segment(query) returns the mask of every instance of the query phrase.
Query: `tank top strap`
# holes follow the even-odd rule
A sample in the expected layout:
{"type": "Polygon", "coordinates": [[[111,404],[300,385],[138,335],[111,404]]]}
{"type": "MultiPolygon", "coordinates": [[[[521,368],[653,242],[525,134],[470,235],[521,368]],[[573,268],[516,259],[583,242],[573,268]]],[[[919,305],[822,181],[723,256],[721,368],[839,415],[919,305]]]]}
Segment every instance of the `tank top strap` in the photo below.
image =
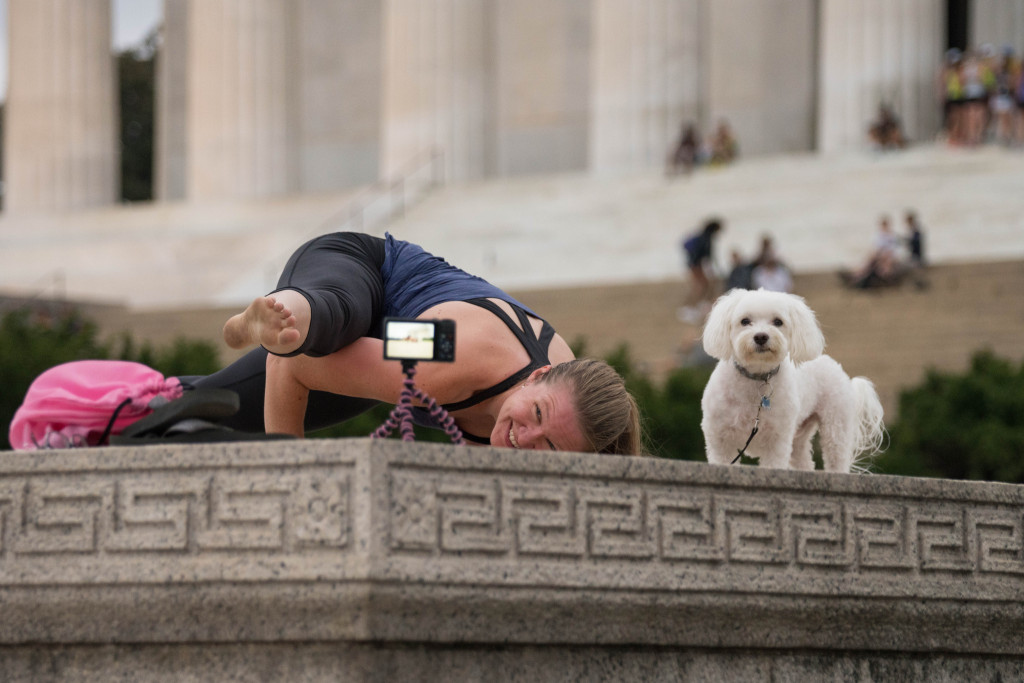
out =
{"type": "Polygon", "coordinates": [[[494,397],[514,387],[521,382],[525,381],[536,368],[541,366],[535,366],[531,363],[519,371],[500,382],[476,393],[462,401],[441,405],[445,410],[452,412],[468,408],[494,397]]]}
{"type": "Polygon", "coordinates": [[[544,320],[539,339],[534,331],[528,315],[521,307],[509,302],[522,327],[520,328],[503,309],[490,299],[483,298],[468,299],[466,302],[486,309],[502,320],[520,342],[530,357],[530,361],[526,366],[497,384],[475,393],[465,400],[442,405],[445,410],[452,412],[468,408],[501,394],[527,379],[533,371],[548,364],[547,347],[554,335],[554,329],[544,320]]]}
{"type": "Polygon", "coordinates": [[[536,335],[528,313],[519,306],[511,302],[506,301],[518,318],[518,326],[504,310],[492,300],[484,298],[468,299],[466,302],[486,309],[501,319],[520,342],[530,357],[532,363],[539,367],[549,364],[547,350],[550,342],[554,335],[554,328],[543,319],[540,336],[536,335]]]}

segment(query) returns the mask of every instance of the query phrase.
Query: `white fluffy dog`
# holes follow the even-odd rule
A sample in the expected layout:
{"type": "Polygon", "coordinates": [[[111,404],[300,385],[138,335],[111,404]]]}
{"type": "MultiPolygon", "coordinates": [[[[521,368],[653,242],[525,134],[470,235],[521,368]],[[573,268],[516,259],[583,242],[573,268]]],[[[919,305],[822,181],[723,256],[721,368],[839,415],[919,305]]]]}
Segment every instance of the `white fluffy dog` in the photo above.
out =
{"type": "Polygon", "coordinates": [[[848,473],[858,458],[878,452],[884,436],[883,410],[872,382],[862,377],[851,379],[834,359],[822,354],[825,340],[813,312],[799,296],[762,290],[733,290],[717,300],[710,313],[703,332],[703,347],[718,363],[706,387],[702,401],[702,426],[710,464],[729,464],[739,459],[739,453],[758,458],[763,467],[814,470],[811,439],[817,430],[825,470],[848,473]]]}

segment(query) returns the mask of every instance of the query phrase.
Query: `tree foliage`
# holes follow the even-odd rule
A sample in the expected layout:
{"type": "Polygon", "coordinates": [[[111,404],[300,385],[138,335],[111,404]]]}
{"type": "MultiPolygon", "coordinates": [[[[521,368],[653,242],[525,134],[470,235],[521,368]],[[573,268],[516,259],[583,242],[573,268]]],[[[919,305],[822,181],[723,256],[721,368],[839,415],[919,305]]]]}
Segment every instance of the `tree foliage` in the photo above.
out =
{"type": "Polygon", "coordinates": [[[120,52],[117,56],[119,92],[121,179],[121,200],[126,201],[147,201],[153,199],[155,80],[155,36],[151,36],[141,46],[120,52]]]}
{"type": "Polygon", "coordinates": [[[1016,365],[987,351],[975,353],[967,371],[959,374],[930,371],[921,385],[901,393],[899,419],[890,427],[891,445],[876,461],[877,469],[885,473],[919,476],[1024,483],[1024,363],[1016,365]]]}

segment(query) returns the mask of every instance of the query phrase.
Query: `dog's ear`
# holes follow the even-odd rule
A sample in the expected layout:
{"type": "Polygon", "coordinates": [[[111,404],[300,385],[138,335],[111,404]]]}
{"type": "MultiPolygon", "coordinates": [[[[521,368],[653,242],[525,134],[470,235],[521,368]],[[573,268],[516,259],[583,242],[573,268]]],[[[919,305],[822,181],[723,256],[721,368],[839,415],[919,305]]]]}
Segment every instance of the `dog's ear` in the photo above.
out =
{"type": "Polygon", "coordinates": [[[731,322],[735,307],[746,290],[735,289],[717,299],[705,323],[702,337],[704,350],[711,356],[719,360],[730,358],[733,354],[731,335],[731,322]]]}
{"type": "Polygon", "coordinates": [[[825,339],[815,315],[803,298],[795,295],[788,295],[791,303],[790,314],[792,331],[790,341],[790,356],[794,363],[801,363],[818,357],[824,352],[825,339]]]}

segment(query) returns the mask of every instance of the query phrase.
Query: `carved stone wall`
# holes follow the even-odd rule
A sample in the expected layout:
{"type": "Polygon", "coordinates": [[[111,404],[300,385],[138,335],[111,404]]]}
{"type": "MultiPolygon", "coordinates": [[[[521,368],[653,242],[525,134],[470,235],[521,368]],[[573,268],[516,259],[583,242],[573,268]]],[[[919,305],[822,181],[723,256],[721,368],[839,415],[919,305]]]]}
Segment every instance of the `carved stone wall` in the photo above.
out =
{"type": "Polygon", "coordinates": [[[340,440],[0,454],[0,680],[102,680],[127,674],[217,680],[267,670],[286,677],[300,671],[310,680],[495,679],[560,677],[731,680],[813,675],[864,681],[882,671],[897,676],[1024,676],[1024,486],[795,472],[577,454],[529,453],[390,441],[340,440]]]}

